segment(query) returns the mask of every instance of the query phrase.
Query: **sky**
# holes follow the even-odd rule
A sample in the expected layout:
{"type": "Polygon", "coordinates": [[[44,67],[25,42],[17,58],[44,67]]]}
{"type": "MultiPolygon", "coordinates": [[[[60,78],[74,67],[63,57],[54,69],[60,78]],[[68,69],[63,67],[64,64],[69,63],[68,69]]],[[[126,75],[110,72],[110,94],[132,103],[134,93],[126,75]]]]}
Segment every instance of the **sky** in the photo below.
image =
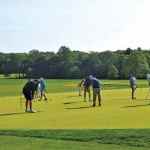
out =
{"type": "Polygon", "coordinates": [[[129,47],[135,49],[133,48],[141,47],[146,49],[150,49],[150,20],[149,16],[150,12],[149,5],[150,7],[150,0],[0,0],[0,52],[27,52],[33,49],[37,49],[41,51],[52,51],[57,52],[60,46],[66,46],[73,50],[77,50],[89,52],[90,51],[97,51],[112,50],[125,49],[129,47]]]}

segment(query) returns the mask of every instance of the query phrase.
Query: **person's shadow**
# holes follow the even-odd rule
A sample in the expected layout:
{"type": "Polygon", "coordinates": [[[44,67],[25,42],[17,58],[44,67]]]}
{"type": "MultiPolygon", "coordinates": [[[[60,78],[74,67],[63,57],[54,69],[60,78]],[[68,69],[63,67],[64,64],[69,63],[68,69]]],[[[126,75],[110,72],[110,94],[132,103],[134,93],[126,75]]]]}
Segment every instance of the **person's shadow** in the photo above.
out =
{"type": "Polygon", "coordinates": [[[127,106],[121,107],[124,108],[130,108],[143,107],[150,106],[150,104],[143,104],[139,105],[135,105],[131,106],[133,105],[127,106]]]}
{"type": "Polygon", "coordinates": [[[85,109],[92,108],[92,106],[87,106],[83,107],[69,107],[64,109],[71,109],[69,110],[78,109],[85,109]]]}
{"type": "Polygon", "coordinates": [[[69,102],[65,102],[62,104],[66,105],[78,103],[83,102],[81,101],[71,101],[69,102]]]}
{"type": "Polygon", "coordinates": [[[13,113],[0,113],[0,116],[5,116],[18,115],[26,114],[26,112],[17,112],[19,113],[15,112],[11,112],[13,113]]]}
{"type": "MultiPolygon", "coordinates": [[[[0,117],[3,116],[8,116],[19,115],[32,114],[34,113],[26,112],[12,112],[10,113],[0,113],[0,117]]],[[[42,111],[38,111],[35,113],[37,113],[42,111]]]]}

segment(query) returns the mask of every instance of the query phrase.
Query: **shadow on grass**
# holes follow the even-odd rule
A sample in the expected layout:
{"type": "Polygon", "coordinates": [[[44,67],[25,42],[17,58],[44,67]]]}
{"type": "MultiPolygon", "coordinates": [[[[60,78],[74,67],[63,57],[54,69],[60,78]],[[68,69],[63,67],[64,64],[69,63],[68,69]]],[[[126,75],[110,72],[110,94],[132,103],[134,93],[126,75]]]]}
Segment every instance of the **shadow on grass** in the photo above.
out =
{"type": "MultiPolygon", "coordinates": [[[[25,112],[14,112],[10,113],[0,113],[0,117],[3,116],[9,116],[18,115],[29,114],[33,114],[35,113],[25,112]]],[[[36,113],[43,112],[41,111],[37,111],[36,113]]]]}
{"type": "Polygon", "coordinates": [[[75,95],[70,95],[65,97],[70,98],[74,98],[79,97],[81,96],[75,95]]]}
{"type": "Polygon", "coordinates": [[[68,102],[62,103],[65,105],[73,104],[83,102],[81,101],[70,101],[72,102],[68,102]]]}
{"type": "Polygon", "coordinates": [[[129,106],[125,106],[121,108],[132,108],[141,107],[145,107],[150,106],[150,102],[149,104],[136,105],[130,106],[132,105],[129,106]]]}
{"type": "Polygon", "coordinates": [[[19,113],[15,112],[11,112],[13,113],[0,113],[0,116],[8,116],[15,115],[28,114],[25,112],[17,112],[19,113]]]}
{"type": "Polygon", "coordinates": [[[66,108],[64,109],[71,109],[69,110],[78,109],[83,109],[94,108],[91,106],[87,106],[83,107],[78,107],[66,108]]]}

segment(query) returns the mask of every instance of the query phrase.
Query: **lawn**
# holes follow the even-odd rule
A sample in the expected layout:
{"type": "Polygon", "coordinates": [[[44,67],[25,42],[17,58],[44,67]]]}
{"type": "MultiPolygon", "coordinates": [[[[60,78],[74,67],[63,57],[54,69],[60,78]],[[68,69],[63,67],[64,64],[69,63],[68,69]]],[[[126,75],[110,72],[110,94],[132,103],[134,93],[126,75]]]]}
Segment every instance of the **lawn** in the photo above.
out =
{"type": "Polygon", "coordinates": [[[149,137],[150,131],[145,129],[146,130],[131,130],[127,129],[129,130],[14,130],[0,131],[0,149],[5,150],[17,150],[15,149],[28,150],[32,149],[39,150],[43,149],[46,150],[52,149],[55,150],[67,150],[65,149],[75,150],[79,149],[80,150],[91,150],[89,149],[98,150],[109,150],[107,149],[116,150],[148,150],[150,146],[150,139],[149,137]]]}
{"type": "Polygon", "coordinates": [[[34,109],[38,112],[33,114],[24,112],[24,99],[21,95],[20,88],[24,85],[25,80],[15,80],[11,79],[9,80],[1,79],[0,108],[0,117],[3,121],[0,122],[0,128],[3,129],[61,129],[98,129],[137,128],[150,128],[150,118],[149,120],[150,109],[149,100],[145,100],[145,96],[146,96],[148,92],[148,88],[142,88],[143,86],[147,87],[146,81],[139,81],[139,87],[136,94],[137,98],[134,102],[131,99],[130,90],[128,87],[128,81],[102,81],[103,85],[102,98],[102,107],[97,107],[95,108],[91,107],[92,102],[84,102],[82,97],[78,97],[77,86],[78,80],[47,80],[47,90],[48,102],[42,101],[34,101],[33,104],[34,109]],[[113,87],[110,90],[110,84],[113,87]]]}
{"type": "Polygon", "coordinates": [[[9,136],[2,136],[4,137],[0,137],[0,149],[5,150],[16,150],[17,147],[17,149],[26,150],[31,150],[29,149],[36,150],[51,150],[49,149],[56,150],[93,150],[109,150],[107,149],[116,150],[148,150],[148,148],[128,146],[111,144],[100,144],[92,142],[74,142],[70,141],[54,140],[45,139],[33,138],[24,138],[9,136]]]}
{"type": "Polygon", "coordinates": [[[107,80],[102,81],[103,88],[102,93],[102,107],[97,107],[95,108],[91,107],[92,103],[83,101],[83,97],[79,97],[77,86],[79,80],[47,80],[47,90],[48,102],[42,101],[33,101],[33,107],[38,113],[24,113],[24,99],[21,95],[21,86],[22,88],[26,80],[4,79],[0,79],[0,121],[0,145],[5,147],[0,149],[14,149],[17,147],[21,149],[30,149],[31,145],[35,149],[40,149],[45,145],[46,145],[45,149],[49,147],[52,149],[73,149],[71,150],[80,149],[105,149],[136,150],[146,150],[150,145],[149,140],[150,126],[150,121],[149,117],[150,111],[150,100],[146,100],[145,98],[148,92],[147,82],[143,80],[138,81],[138,88],[136,94],[137,99],[133,101],[131,99],[131,94],[128,85],[128,81],[116,80],[117,81],[107,80]],[[59,129],[67,129],[65,132],[59,129]],[[84,135],[88,135],[89,140],[84,135]],[[56,130],[57,134],[52,133],[56,130]],[[59,135],[63,132],[63,136],[59,135]],[[27,145],[24,148],[23,145],[27,145]],[[117,130],[110,130],[115,129],[117,130]]]}
{"type": "MultiPolygon", "coordinates": [[[[50,93],[58,93],[56,94],[67,92],[76,92],[77,90],[77,86],[80,81],[81,80],[57,80],[51,79],[53,80],[47,80],[47,92],[50,93]]],[[[22,88],[27,80],[11,79],[0,79],[0,90],[1,88],[0,94],[0,98],[4,96],[4,97],[11,96],[17,96],[21,94],[22,88]]],[[[129,86],[129,84],[127,80],[102,80],[101,82],[104,90],[122,89],[127,89],[129,86]]],[[[142,80],[138,81],[138,86],[139,88],[143,88],[148,87],[147,81],[145,80],[142,80]]]]}

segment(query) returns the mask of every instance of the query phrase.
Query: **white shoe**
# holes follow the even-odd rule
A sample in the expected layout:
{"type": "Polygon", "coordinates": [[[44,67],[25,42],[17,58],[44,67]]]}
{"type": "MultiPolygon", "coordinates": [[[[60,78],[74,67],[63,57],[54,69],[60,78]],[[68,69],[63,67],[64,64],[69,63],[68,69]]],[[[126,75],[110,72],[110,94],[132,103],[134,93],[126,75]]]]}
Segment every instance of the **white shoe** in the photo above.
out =
{"type": "Polygon", "coordinates": [[[38,111],[32,110],[28,111],[28,112],[32,113],[36,113],[38,111]]]}

